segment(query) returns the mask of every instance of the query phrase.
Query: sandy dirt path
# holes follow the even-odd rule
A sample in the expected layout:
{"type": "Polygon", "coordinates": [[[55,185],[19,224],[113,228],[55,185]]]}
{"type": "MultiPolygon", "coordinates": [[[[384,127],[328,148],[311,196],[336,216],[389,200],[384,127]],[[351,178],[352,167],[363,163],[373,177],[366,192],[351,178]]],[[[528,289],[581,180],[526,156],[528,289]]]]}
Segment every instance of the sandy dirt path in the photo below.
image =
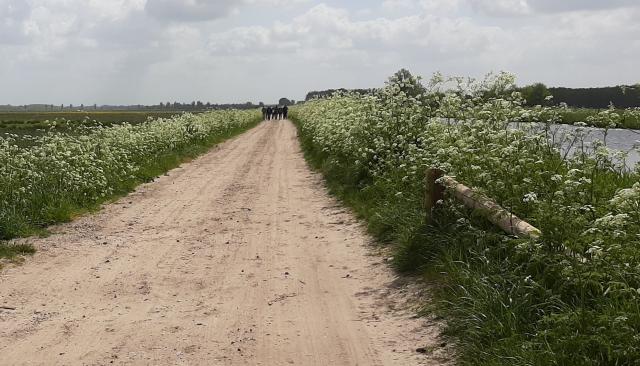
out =
{"type": "Polygon", "coordinates": [[[405,299],[414,298],[416,290],[395,277],[353,216],[327,194],[318,175],[309,170],[301,153],[294,126],[288,121],[264,123],[239,137],[223,143],[205,155],[173,171],[94,214],[54,228],[52,237],[30,240],[40,251],[21,266],[11,266],[0,273],[0,305],[16,308],[0,310],[0,365],[441,365],[438,356],[418,354],[415,348],[438,345],[436,326],[416,317],[405,299]]]}

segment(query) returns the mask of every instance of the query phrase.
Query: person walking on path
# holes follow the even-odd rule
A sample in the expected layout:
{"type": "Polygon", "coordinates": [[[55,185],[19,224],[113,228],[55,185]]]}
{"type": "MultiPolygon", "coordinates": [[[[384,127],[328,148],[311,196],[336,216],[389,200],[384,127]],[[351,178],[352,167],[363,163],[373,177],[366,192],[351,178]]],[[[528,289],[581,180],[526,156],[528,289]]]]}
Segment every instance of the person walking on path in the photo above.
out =
{"type": "Polygon", "coordinates": [[[283,110],[283,119],[288,119],[288,106],[285,105],[282,110],[283,110]]]}
{"type": "Polygon", "coordinates": [[[266,120],[267,118],[267,110],[265,106],[263,106],[262,109],[263,120],[266,120]]]}

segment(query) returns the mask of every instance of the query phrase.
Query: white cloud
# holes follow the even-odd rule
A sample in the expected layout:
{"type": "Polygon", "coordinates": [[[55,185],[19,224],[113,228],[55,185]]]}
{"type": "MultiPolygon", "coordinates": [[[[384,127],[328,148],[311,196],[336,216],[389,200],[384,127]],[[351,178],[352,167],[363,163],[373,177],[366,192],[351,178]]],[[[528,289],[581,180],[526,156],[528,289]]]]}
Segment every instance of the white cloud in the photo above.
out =
{"type": "Polygon", "coordinates": [[[145,10],[151,15],[161,20],[182,21],[205,21],[223,17],[229,14],[238,3],[233,0],[218,0],[214,2],[206,0],[147,0],[145,10]]]}
{"type": "Polygon", "coordinates": [[[496,16],[510,16],[527,15],[545,13],[554,13],[578,11],[587,11],[612,9],[616,9],[622,7],[637,7],[639,4],[637,0],[564,0],[560,1],[556,0],[465,0],[476,10],[483,13],[496,16]]]}
{"type": "Polygon", "coordinates": [[[535,11],[544,12],[563,12],[587,10],[615,9],[622,7],[636,7],[639,5],[637,0],[564,0],[560,1],[554,0],[527,0],[528,6],[535,11]]]}
{"type": "Polygon", "coordinates": [[[420,5],[426,12],[431,13],[451,13],[456,11],[461,7],[462,0],[421,0],[420,5]]]}
{"type": "Polygon", "coordinates": [[[382,4],[382,8],[386,10],[392,10],[390,11],[401,9],[411,9],[415,8],[416,5],[414,0],[384,0],[382,4]]]}
{"type": "Polygon", "coordinates": [[[28,4],[23,1],[17,0],[0,0],[0,44],[10,44],[21,43],[26,40],[23,21],[27,18],[30,11],[28,4]]]}
{"type": "Polygon", "coordinates": [[[289,52],[296,49],[315,49],[327,54],[340,54],[342,50],[349,49],[364,51],[373,54],[402,51],[410,47],[425,49],[432,47],[431,51],[441,54],[456,53],[466,51],[480,52],[488,47],[499,35],[499,29],[492,27],[475,25],[466,18],[455,18],[438,17],[428,14],[401,17],[393,19],[382,18],[360,21],[353,20],[345,9],[335,8],[320,4],[286,24],[277,23],[270,27],[238,27],[222,33],[212,35],[210,45],[213,52],[224,52],[232,54],[246,53],[251,54],[282,52],[289,52]]]}
{"type": "Polygon", "coordinates": [[[502,16],[513,16],[530,14],[531,10],[528,0],[467,0],[475,10],[488,14],[502,16]]]}
{"type": "Polygon", "coordinates": [[[640,31],[640,5],[634,1],[567,0],[562,2],[547,0],[382,0],[361,5],[346,1],[338,7],[316,0],[224,0],[220,1],[184,0],[0,0],[0,79],[6,87],[0,89],[0,104],[33,102],[70,103],[142,103],[194,99],[221,101],[267,100],[286,95],[299,98],[309,90],[333,87],[368,87],[378,85],[401,66],[426,76],[437,69],[449,74],[480,76],[488,71],[505,69],[516,72],[523,82],[541,81],[554,85],[583,86],[638,82],[637,67],[634,63],[640,55],[640,43],[636,38],[640,31]]]}
{"type": "Polygon", "coordinates": [[[312,0],[245,0],[246,4],[252,5],[269,6],[279,7],[279,8],[308,3],[312,0]]]}
{"type": "Polygon", "coordinates": [[[636,7],[640,4],[635,0],[564,0],[560,1],[556,0],[383,0],[383,7],[388,10],[399,9],[414,9],[418,6],[422,7],[425,11],[432,13],[449,13],[454,12],[466,6],[477,12],[485,15],[502,17],[527,15],[547,13],[554,13],[578,11],[594,11],[606,9],[614,9],[622,7],[636,7]]]}
{"type": "Polygon", "coordinates": [[[218,0],[214,1],[208,0],[146,0],[146,11],[153,16],[161,20],[178,21],[208,21],[225,17],[242,6],[252,5],[259,6],[285,7],[310,1],[308,0],[218,0]]]}

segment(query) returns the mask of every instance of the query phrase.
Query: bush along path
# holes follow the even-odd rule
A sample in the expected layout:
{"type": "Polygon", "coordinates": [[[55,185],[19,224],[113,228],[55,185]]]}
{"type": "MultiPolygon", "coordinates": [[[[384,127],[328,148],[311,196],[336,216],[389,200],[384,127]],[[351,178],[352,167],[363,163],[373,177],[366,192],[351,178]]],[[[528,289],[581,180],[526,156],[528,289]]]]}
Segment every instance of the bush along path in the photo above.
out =
{"type": "Polygon", "coordinates": [[[43,136],[32,136],[27,147],[22,147],[19,140],[25,136],[11,136],[0,140],[0,257],[11,258],[19,254],[31,252],[28,246],[11,246],[1,241],[40,232],[50,224],[68,221],[78,214],[98,208],[100,204],[131,191],[140,183],[147,182],[185,161],[205,152],[215,144],[255,126],[261,120],[258,111],[217,111],[198,115],[186,114],[170,118],[152,120],[136,125],[126,124],[110,127],[95,126],[65,133],[51,132],[43,136]]]}
{"type": "Polygon", "coordinates": [[[447,334],[456,340],[461,365],[640,365],[640,168],[629,172],[606,146],[585,144],[585,130],[566,137],[576,153],[562,154],[559,145],[568,141],[553,141],[547,138],[548,127],[560,118],[553,108],[526,109],[511,74],[491,75],[481,82],[466,82],[458,78],[446,80],[437,74],[426,86],[419,79],[402,72],[391,77],[384,88],[367,94],[337,94],[330,98],[311,101],[292,110],[307,157],[323,173],[332,191],[368,221],[370,231],[383,241],[395,243],[395,264],[400,271],[421,272],[430,280],[437,294],[437,304],[425,307],[424,312],[435,312],[447,318],[447,334]],[[542,231],[539,239],[520,239],[508,236],[448,197],[437,209],[434,221],[426,222],[423,205],[425,171],[436,167],[489,197],[542,231]],[[544,122],[542,127],[510,129],[509,122],[533,119],[544,122]]]}

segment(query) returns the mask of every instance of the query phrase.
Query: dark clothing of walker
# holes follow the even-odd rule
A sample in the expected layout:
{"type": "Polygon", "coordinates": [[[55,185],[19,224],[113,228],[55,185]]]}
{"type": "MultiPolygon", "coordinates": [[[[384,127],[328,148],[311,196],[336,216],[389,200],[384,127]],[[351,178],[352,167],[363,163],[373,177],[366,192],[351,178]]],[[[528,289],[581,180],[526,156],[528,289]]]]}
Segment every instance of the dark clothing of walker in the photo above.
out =
{"type": "Polygon", "coordinates": [[[267,120],[276,120],[287,119],[288,117],[288,107],[286,106],[275,106],[273,107],[269,107],[263,108],[263,115],[266,121],[267,120]]]}

